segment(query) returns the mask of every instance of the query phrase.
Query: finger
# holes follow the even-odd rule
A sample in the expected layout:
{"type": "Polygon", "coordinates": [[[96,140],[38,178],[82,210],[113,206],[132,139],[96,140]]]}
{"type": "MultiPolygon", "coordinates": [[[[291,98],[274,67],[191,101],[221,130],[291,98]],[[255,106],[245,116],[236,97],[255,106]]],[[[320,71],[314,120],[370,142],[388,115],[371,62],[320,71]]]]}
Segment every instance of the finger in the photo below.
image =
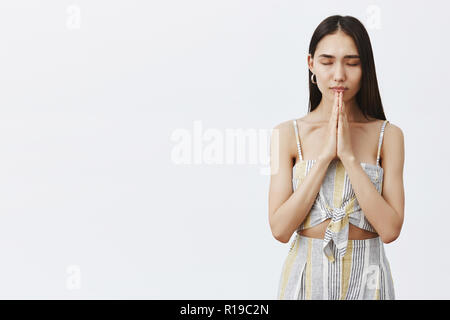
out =
{"type": "Polygon", "coordinates": [[[339,94],[337,91],[335,94],[335,103],[334,107],[336,108],[334,108],[338,113],[339,109],[339,94]]]}
{"type": "Polygon", "coordinates": [[[340,106],[339,105],[339,92],[335,91],[334,96],[334,102],[333,106],[336,107],[340,106]]]}
{"type": "Polygon", "coordinates": [[[342,125],[344,125],[346,120],[346,115],[344,111],[343,104],[342,95],[343,95],[341,92],[340,97],[340,101],[339,116],[340,120],[341,118],[342,125]]]}
{"type": "Polygon", "coordinates": [[[332,115],[333,120],[337,120],[338,116],[339,109],[338,108],[338,94],[336,91],[334,97],[334,102],[333,106],[332,115]]]}
{"type": "Polygon", "coordinates": [[[338,116],[337,123],[338,121],[338,126],[340,126],[339,123],[341,123],[342,119],[341,113],[338,107],[338,116]]]}
{"type": "Polygon", "coordinates": [[[338,92],[338,103],[339,111],[340,113],[341,99],[341,94],[342,93],[338,92]]]}

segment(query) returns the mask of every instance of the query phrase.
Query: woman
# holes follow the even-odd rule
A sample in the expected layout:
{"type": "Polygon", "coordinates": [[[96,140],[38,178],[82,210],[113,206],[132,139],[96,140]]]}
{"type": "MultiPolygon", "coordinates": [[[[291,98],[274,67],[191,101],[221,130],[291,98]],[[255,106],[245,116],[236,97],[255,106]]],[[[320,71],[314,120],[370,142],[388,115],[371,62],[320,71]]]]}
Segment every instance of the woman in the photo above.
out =
{"type": "Polygon", "coordinates": [[[309,112],[302,118],[283,122],[274,128],[271,139],[271,175],[269,195],[269,222],[273,237],[286,244],[295,231],[295,236],[283,266],[278,289],[278,299],[395,299],[394,285],[389,263],[383,245],[394,241],[399,235],[404,221],[404,190],[403,186],[404,138],[400,128],[386,120],[378,88],[372,50],[368,34],[361,22],[353,17],[335,15],[323,20],[312,35],[308,56],[310,101],[309,112]]]}

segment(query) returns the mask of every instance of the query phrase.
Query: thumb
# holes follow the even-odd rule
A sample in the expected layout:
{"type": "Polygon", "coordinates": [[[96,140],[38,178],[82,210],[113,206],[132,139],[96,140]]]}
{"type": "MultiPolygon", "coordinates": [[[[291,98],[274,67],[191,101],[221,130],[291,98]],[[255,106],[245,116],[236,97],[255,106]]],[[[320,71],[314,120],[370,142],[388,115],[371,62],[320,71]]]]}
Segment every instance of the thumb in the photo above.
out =
{"type": "Polygon", "coordinates": [[[333,106],[333,116],[336,117],[336,120],[339,116],[339,104],[338,95],[339,94],[335,93],[335,102],[333,106]]]}
{"type": "Polygon", "coordinates": [[[343,116],[341,111],[339,111],[338,114],[338,119],[337,123],[338,131],[340,132],[342,128],[343,124],[343,116]]]}

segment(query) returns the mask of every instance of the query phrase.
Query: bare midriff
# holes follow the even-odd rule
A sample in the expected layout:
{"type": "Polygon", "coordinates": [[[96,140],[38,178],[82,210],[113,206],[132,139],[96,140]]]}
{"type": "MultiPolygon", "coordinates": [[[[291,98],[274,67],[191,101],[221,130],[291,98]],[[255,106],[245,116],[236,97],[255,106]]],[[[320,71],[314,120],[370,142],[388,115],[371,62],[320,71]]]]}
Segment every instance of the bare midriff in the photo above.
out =
{"type": "MultiPolygon", "coordinates": [[[[315,226],[305,229],[299,231],[300,235],[307,237],[314,238],[324,239],[326,229],[331,220],[330,218],[315,226]]],[[[353,225],[353,224],[349,223],[349,233],[348,240],[361,240],[378,237],[377,233],[362,229],[353,225]]]]}

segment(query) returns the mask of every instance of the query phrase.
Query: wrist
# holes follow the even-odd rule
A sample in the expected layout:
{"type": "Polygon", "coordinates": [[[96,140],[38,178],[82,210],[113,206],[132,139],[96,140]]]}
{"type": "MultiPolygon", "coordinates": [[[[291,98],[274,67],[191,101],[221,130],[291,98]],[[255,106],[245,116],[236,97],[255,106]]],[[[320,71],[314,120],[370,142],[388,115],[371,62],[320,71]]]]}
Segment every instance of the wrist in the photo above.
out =
{"type": "Polygon", "coordinates": [[[345,156],[341,158],[341,162],[345,165],[346,164],[351,165],[356,163],[356,159],[354,155],[348,155],[350,156],[345,156]]]}
{"type": "Polygon", "coordinates": [[[331,163],[331,162],[333,159],[329,157],[319,156],[318,159],[319,162],[327,163],[327,164],[331,163]]]}

